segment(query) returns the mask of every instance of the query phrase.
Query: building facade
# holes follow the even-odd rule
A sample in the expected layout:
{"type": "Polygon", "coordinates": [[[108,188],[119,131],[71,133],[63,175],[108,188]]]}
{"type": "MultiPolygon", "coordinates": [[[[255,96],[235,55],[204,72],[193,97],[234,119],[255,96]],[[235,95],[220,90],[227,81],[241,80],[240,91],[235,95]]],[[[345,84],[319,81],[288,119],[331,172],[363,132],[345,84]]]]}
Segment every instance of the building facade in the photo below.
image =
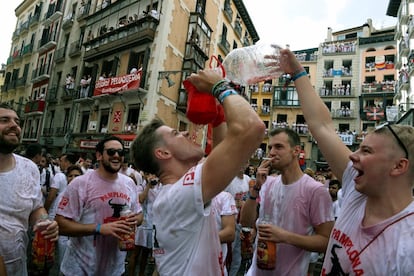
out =
{"type": "Polygon", "coordinates": [[[398,82],[395,91],[396,91],[394,99],[395,103],[398,108],[398,123],[411,125],[414,126],[414,94],[413,90],[414,84],[414,18],[414,0],[390,0],[387,9],[387,15],[392,16],[397,18],[396,32],[395,37],[397,41],[397,57],[396,68],[398,72],[398,82]]]}
{"type": "Polygon", "coordinates": [[[213,55],[221,59],[232,49],[253,44],[260,40],[242,0],[205,1],[178,1],[96,0],[84,1],[74,0],[39,2],[25,0],[16,10],[18,21],[12,43],[11,55],[7,64],[5,84],[2,90],[2,99],[14,105],[22,96],[23,114],[23,143],[39,142],[55,153],[70,151],[85,153],[93,151],[98,140],[109,133],[125,139],[127,148],[139,129],[154,117],[162,118],[167,124],[180,130],[189,130],[196,142],[202,144],[206,142],[207,127],[192,124],[186,117],[187,97],[181,82],[191,73],[210,66],[209,58],[213,55]],[[27,83],[18,90],[15,84],[24,75],[27,83]],[[33,41],[30,53],[21,54],[22,48],[33,41]],[[38,19],[37,25],[29,25],[35,14],[38,19]],[[25,36],[21,35],[24,24],[29,26],[25,36]]]}

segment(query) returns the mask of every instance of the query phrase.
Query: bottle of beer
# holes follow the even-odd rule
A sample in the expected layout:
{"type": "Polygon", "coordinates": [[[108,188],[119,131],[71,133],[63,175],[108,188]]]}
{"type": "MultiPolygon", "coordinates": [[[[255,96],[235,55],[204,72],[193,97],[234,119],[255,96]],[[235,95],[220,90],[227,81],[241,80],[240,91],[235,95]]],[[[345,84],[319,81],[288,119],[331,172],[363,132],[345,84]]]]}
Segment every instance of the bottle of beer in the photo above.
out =
{"type": "MultiPolygon", "coordinates": [[[[276,243],[274,242],[260,239],[259,235],[257,246],[257,264],[258,268],[266,270],[271,270],[275,269],[276,263],[276,243]]],[[[265,215],[264,218],[259,219],[258,225],[268,224],[272,224],[269,216],[265,215]]]]}
{"type": "MultiPolygon", "coordinates": [[[[131,227],[131,231],[129,233],[125,234],[121,234],[121,238],[119,241],[119,248],[122,252],[123,251],[133,250],[135,246],[135,227],[131,227]]],[[[126,220],[126,219],[132,212],[126,205],[122,211],[121,210],[120,216],[120,220],[126,220]]]]}

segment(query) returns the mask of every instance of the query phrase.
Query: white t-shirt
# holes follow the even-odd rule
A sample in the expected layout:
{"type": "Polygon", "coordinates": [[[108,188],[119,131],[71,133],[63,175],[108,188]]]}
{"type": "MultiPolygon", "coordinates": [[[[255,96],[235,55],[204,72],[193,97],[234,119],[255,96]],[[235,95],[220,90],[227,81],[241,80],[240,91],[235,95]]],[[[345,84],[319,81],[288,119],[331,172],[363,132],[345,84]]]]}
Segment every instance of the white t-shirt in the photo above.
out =
{"type": "MultiPolygon", "coordinates": [[[[163,186],[159,183],[152,187],[148,191],[147,197],[142,206],[144,217],[142,224],[136,229],[135,244],[152,249],[153,245],[152,237],[153,235],[152,231],[153,229],[153,204],[156,198],[162,187],[163,186]]],[[[151,186],[144,179],[143,183],[137,186],[138,194],[139,196],[144,190],[147,184],[151,186]]]]}
{"type": "Polygon", "coordinates": [[[243,199],[249,190],[249,184],[250,178],[249,176],[244,174],[243,178],[235,177],[226,188],[225,191],[229,192],[233,197],[235,200],[236,205],[239,215],[241,208],[243,199]]]}
{"type": "Polygon", "coordinates": [[[407,206],[404,210],[392,217],[373,226],[365,227],[361,224],[364,216],[367,197],[355,190],[355,183],[353,179],[357,176],[358,172],[352,167],[352,162],[349,162],[348,166],[344,173],[342,182],[343,196],[343,201],[341,209],[341,214],[338,218],[331,233],[329,242],[322,271],[322,275],[326,275],[331,272],[338,276],[341,271],[349,275],[414,275],[414,240],[413,236],[414,230],[414,215],[411,215],[399,221],[398,219],[409,213],[414,211],[414,202],[407,206]],[[388,225],[395,222],[381,234],[361,253],[360,252],[372,239],[388,225]]]}
{"type": "Polygon", "coordinates": [[[28,237],[27,233],[29,226],[29,217],[32,212],[43,206],[41,188],[39,184],[40,174],[39,170],[35,164],[30,160],[19,155],[13,154],[16,163],[14,168],[7,172],[0,172],[0,184],[2,188],[0,195],[0,254],[3,258],[6,265],[7,275],[27,275],[26,264],[26,260],[28,237]]]}
{"type": "MultiPolygon", "coordinates": [[[[142,211],[138,201],[136,185],[130,178],[118,173],[117,180],[111,181],[103,178],[98,174],[98,170],[87,174],[79,176],[72,180],[63,193],[57,209],[57,214],[66,217],[83,224],[100,223],[106,223],[117,219],[122,206],[128,206],[131,211],[137,213],[142,211]]],[[[94,244],[94,235],[89,236],[75,237],[71,237],[63,260],[61,266],[62,273],[66,275],[121,275],[124,271],[124,264],[126,253],[118,249],[118,240],[112,236],[106,236],[100,235],[96,236],[96,244],[94,244]]]]}
{"type": "MultiPolygon", "coordinates": [[[[332,210],[332,201],[328,191],[325,187],[308,175],[305,174],[295,182],[287,185],[283,184],[281,176],[268,176],[260,191],[260,201],[259,218],[269,217],[273,225],[277,225],[283,229],[292,232],[302,235],[310,235],[314,234],[313,227],[330,221],[334,221],[332,210]]],[[[279,242],[276,246],[276,266],[275,270],[263,270],[258,268],[256,263],[257,253],[255,249],[251,267],[246,275],[306,275],[307,273],[311,252],[289,244],[279,242]]],[[[257,246],[257,236],[256,238],[256,248],[257,246]]]]}
{"type": "Polygon", "coordinates": [[[156,228],[154,240],[154,247],[153,251],[158,270],[161,276],[166,275],[222,275],[223,271],[223,261],[216,223],[210,209],[211,202],[203,204],[201,180],[202,164],[192,168],[179,180],[176,183],[164,185],[157,197],[153,206],[153,221],[156,228]]]}
{"type": "MultiPolygon", "coordinates": [[[[221,220],[222,216],[226,216],[237,215],[237,210],[235,201],[233,197],[230,193],[223,191],[216,196],[212,200],[211,210],[213,213],[216,221],[217,231],[219,232],[222,228],[222,224],[221,220]]],[[[227,255],[228,251],[227,248],[227,243],[221,243],[221,246],[223,254],[223,260],[226,260],[227,255]]],[[[224,275],[227,275],[227,271],[225,267],[224,275]]]]}

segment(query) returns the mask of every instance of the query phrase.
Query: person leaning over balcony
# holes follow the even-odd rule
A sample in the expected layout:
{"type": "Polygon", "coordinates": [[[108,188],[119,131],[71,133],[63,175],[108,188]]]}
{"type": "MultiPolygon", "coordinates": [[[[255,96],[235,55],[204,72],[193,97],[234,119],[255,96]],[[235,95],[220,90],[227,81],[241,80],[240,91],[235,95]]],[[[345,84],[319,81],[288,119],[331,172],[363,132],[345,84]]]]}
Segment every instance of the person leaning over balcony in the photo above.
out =
{"type": "Polygon", "coordinates": [[[187,79],[200,91],[210,91],[219,101],[224,109],[226,124],[221,115],[213,123],[213,142],[214,148],[203,163],[197,164],[204,157],[204,150],[198,145],[193,142],[188,132],[181,132],[166,125],[159,119],[154,119],[142,129],[132,144],[131,151],[137,169],[157,175],[163,186],[153,205],[153,222],[155,226],[154,247],[154,255],[160,275],[222,275],[224,262],[221,250],[217,228],[211,208],[211,200],[218,194],[223,191],[258,147],[264,138],[265,128],[264,124],[246,100],[236,92],[231,84],[225,80],[213,70],[200,70],[198,74],[193,73],[187,79]]]}
{"type": "Polygon", "coordinates": [[[296,87],[304,116],[311,132],[334,174],[342,183],[342,197],[341,212],[337,219],[331,234],[322,270],[322,275],[414,275],[414,206],[412,190],[414,179],[414,130],[413,126],[384,124],[367,135],[354,153],[344,144],[336,133],[329,111],[324,103],[315,92],[308,78],[304,77],[304,70],[291,51],[284,49],[281,53],[280,65],[283,71],[293,73],[296,87]]]}

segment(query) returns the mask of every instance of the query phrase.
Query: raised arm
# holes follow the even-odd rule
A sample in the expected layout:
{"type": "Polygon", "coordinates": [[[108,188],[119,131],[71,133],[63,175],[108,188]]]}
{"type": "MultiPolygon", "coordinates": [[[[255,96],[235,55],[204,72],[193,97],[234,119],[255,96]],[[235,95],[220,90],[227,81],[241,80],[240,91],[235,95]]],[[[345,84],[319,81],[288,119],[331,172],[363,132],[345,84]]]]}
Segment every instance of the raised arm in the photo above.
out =
{"type": "Polygon", "coordinates": [[[328,162],[334,174],[340,179],[342,179],[342,175],[349,160],[349,156],[351,152],[336,134],[329,110],[325,104],[321,99],[312,86],[309,79],[306,75],[300,77],[300,73],[305,71],[292,52],[287,49],[281,50],[280,65],[281,69],[285,72],[290,73],[293,78],[299,98],[304,116],[310,130],[314,138],[315,138],[322,153],[328,162]]]}
{"type": "MultiPolygon", "coordinates": [[[[219,90],[214,90],[222,92],[215,95],[221,100],[224,110],[227,126],[220,124],[214,128],[215,133],[213,144],[216,145],[206,160],[203,166],[202,183],[203,197],[204,203],[209,201],[226,187],[237,174],[240,169],[247,161],[261,143],[265,133],[265,128],[264,124],[250,105],[244,98],[236,93],[228,84],[228,82],[221,82],[219,90]],[[220,143],[216,139],[223,139],[220,143]]],[[[212,70],[199,71],[199,74],[193,74],[188,78],[197,88],[200,91],[212,91],[214,84],[221,80],[220,76],[212,70]]]]}

